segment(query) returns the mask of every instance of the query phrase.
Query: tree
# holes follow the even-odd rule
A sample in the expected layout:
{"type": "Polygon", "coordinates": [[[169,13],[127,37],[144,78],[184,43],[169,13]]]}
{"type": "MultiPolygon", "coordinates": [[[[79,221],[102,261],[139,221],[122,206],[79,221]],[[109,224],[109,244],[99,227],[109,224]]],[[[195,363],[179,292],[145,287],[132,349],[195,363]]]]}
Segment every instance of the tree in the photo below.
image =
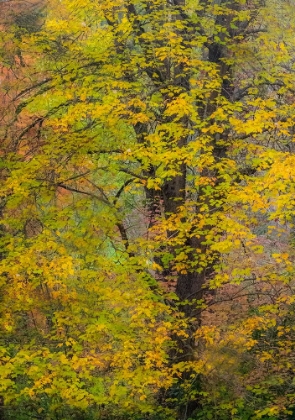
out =
{"type": "Polygon", "coordinates": [[[74,415],[73,409],[86,410],[95,418],[141,418],[145,413],[166,419],[207,418],[243,418],[247,398],[251,399],[248,418],[288,414],[293,404],[292,365],[284,359],[283,348],[292,349],[291,319],[288,314],[293,304],[293,250],[289,242],[293,216],[293,100],[294,10],[289,2],[255,1],[104,1],[100,3],[52,0],[48,3],[46,16],[40,28],[25,27],[16,20],[13,36],[7,35],[11,53],[18,55],[19,77],[12,104],[16,107],[5,127],[6,133],[3,150],[3,255],[1,263],[3,289],[6,295],[2,305],[4,321],[2,390],[8,405],[26,404],[41,417],[74,415]],[[254,364],[272,360],[271,376],[280,386],[269,381],[267,368],[255,379],[254,364]],[[221,324],[215,315],[224,307],[233,316],[221,324]],[[231,306],[224,306],[226,299],[236,301],[245,308],[237,313],[231,306]],[[233,391],[224,378],[225,372],[240,385],[233,391]],[[274,345],[283,361],[281,365],[271,352],[274,345]],[[282,400],[282,394],[288,387],[288,393],[282,400]],[[214,382],[214,392],[207,391],[214,382]],[[283,337],[281,345],[275,337],[283,337]]]}

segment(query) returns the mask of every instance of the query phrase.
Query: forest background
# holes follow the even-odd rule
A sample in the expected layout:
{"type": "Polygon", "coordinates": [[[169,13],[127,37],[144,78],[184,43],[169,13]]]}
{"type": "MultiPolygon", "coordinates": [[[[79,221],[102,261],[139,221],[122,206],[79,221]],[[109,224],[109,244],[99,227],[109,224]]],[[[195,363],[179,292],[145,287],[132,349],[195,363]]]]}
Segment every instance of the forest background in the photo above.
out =
{"type": "Polygon", "coordinates": [[[12,1],[1,2],[1,55],[0,244],[0,419],[201,420],[295,419],[295,298],[294,294],[295,138],[295,5],[293,0],[54,0],[22,2],[12,1]]]}

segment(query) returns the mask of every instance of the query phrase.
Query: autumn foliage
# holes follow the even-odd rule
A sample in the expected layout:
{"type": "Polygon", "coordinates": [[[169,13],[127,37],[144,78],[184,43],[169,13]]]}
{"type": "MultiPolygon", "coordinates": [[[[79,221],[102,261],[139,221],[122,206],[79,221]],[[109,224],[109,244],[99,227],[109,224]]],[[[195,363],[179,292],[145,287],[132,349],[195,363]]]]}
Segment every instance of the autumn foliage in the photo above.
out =
{"type": "Polygon", "coordinates": [[[49,0],[45,2],[3,4],[1,41],[0,258],[0,419],[199,420],[293,419],[295,415],[295,328],[294,261],[295,185],[294,181],[295,57],[295,8],[290,0],[253,0],[100,0],[49,0]]]}

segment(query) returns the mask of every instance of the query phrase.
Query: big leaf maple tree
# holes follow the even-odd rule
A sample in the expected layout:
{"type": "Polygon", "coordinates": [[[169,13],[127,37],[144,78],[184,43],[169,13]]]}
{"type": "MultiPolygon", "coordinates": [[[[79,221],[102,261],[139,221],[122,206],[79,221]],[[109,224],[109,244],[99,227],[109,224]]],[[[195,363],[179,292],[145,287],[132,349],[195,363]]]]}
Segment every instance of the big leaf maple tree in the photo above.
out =
{"type": "Polygon", "coordinates": [[[235,419],[292,418],[295,398],[294,376],[294,201],[294,55],[294,7],[290,1],[202,0],[140,0],[64,1],[50,0],[9,14],[2,37],[3,88],[1,170],[1,304],[0,388],[3,418],[86,419],[235,419]]]}

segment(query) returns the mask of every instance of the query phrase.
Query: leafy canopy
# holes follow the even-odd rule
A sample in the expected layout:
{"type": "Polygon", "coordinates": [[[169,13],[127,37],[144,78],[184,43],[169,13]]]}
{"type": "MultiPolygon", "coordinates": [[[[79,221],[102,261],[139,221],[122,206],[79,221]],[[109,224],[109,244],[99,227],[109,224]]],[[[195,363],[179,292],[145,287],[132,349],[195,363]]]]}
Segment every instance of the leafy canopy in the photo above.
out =
{"type": "Polygon", "coordinates": [[[294,402],[293,319],[293,252],[292,232],[294,217],[293,147],[294,133],[294,8],[287,1],[126,1],[49,1],[39,13],[36,27],[15,19],[3,36],[2,64],[6,77],[1,94],[9,93],[10,99],[3,109],[3,144],[1,152],[1,304],[2,325],[1,340],[0,391],[7,407],[12,407],[11,418],[22,417],[28,408],[32,416],[44,418],[78,418],[79,413],[94,418],[145,418],[152,415],[155,419],[198,418],[246,419],[277,418],[291,414],[294,402]]]}

